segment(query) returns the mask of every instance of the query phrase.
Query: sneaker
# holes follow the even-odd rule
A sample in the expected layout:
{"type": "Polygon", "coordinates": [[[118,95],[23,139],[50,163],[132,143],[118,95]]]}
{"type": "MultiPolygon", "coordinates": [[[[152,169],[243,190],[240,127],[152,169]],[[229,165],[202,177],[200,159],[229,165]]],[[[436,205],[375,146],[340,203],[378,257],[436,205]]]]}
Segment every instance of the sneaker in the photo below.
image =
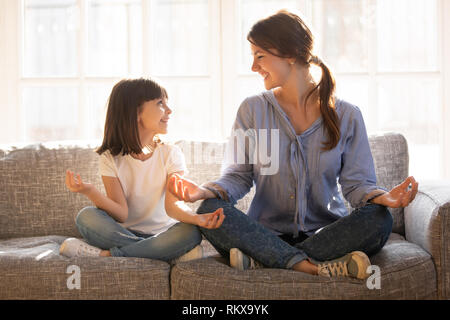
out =
{"type": "Polygon", "coordinates": [[[199,259],[203,258],[203,248],[199,245],[198,245],[183,255],[173,261],[174,263],[178,262],[182,262],[199,259]]]}
{"type": "Polygon", "coordinates": [[[101,249],[88,244],[82,240],[75,238],[67,238],[62,244],[59,251],[61,255],[68,257],[77,257],[96,256],[100,256],[101,249]]]}
{"type": "Polygon", "coordinates": [[[344,276],[351,277],[359,279],[366,279],[370,274],[366,273],[367,268],[371,265],[370,261],[368,257],[364,252],[358,251],[354,251],[337,259],[329,261],[318,263],[318,275],[321,276],[331,277],[334,276],[344,276]]]}
{"type": "Polygon", "coordinates": [[[230,266],[239,270],[250,270],[263,268],[263,265],[259,262],[250,257],[245,254],[240,250],[237,248],[234,248],[230,249],[230,266]]]}

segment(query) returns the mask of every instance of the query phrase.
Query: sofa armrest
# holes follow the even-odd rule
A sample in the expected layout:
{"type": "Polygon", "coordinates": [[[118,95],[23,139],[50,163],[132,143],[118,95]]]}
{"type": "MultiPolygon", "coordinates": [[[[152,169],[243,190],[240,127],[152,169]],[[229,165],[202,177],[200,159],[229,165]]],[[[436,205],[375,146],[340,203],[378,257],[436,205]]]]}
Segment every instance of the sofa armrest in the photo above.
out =
{"type": "Polygon", "coordinates": [[[405,208],[404,216],[405,222],[405,236],[407,240],[420,246],[433,256],[432,257],[436,266],[436,270],[438,287],[438,297],[441,299],[450,299],[450,181],[430,181],[419,184],[419,190],[414,201],[409,206],[405,208]]]}

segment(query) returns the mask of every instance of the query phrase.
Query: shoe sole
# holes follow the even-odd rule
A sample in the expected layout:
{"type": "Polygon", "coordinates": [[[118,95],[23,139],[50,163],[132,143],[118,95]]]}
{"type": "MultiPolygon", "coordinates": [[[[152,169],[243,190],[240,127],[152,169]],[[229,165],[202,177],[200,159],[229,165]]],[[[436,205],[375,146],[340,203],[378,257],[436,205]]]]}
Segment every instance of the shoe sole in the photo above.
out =
{"type": "Polygon", "coordinates": [[[64,255],[63,252],[65,248],[66,244],[66,241],[70,239],[71,239],[73,238],[68,238],[64,240],[60,247],[59,252],[60,255],[64,255]]]}
{"type": "Polygon", "coordinates": [[[199,245],[195,247],[190,251],[181,257],[177,259],[174,260],[178,262],[183,262],[195,260],[203,258],[203,248],[199,245]]]}
{"type": "Polygon", "coordinates": [[[352,257],[352,259],[356,264],[358,272],[356,276],[357,279],[365,279],[369,277],[369,274],[367,274],[367,268],[371,265],[370,261],[368,257],[364,252],[359,251],[355,251],[351,253],[352,257]]]}
{"type": "Polygon", "coordinates": [[[230,249],[230,266],[236,269],[240,270],[244,270],[243,267],[243,257],[242,253],[239,249],[235,248],[231,248],[233,249],[230,249]]]}

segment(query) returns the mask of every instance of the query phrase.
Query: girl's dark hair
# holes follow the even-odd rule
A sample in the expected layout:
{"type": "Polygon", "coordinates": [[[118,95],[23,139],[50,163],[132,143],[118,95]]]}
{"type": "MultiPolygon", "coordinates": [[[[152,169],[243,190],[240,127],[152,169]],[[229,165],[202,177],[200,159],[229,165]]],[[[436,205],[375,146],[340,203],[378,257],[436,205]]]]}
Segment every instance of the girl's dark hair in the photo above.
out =
{"type": "Polygon", "coordinates": [[[281,10],[275,14],[261,20],[254,24],[247,36],[247,40],[253,44],[277,56],[284,58],[295,58],[297,63],[307,66],[313,63],[319,66],[322,70],[322,77],[319,83],[308,93],[304,102],[306,106],[306,102],[317,89],[319,92],[320,110],[323,118],[325,127],[328,137],[328,141],[324,142],[324,150],[332,150],[338,143],[340,138],[339,119],[335,107],[335,99],[334,95],[335,87],[335,80],[330,70],[322,60],[312,54],[314,38],[310,30],[300,17],[285,10],[281,10]],[[272,52],[274,48],[278,52],[272,52]]]}
{"type": "Polygon", "coordinates": [[[99,154],[109,150],[113,156],[120,154],[124,155],[132,153],[140,154],[143,147],[140,140],[138,130],[138,114],[143,103],[151,100],[163,98],[168,98],[167,91],[153,80],[141,78],[139,79],[125,79],[118,82],[113,88],[109,97],[102,145],[95,151],[99,154]]]}

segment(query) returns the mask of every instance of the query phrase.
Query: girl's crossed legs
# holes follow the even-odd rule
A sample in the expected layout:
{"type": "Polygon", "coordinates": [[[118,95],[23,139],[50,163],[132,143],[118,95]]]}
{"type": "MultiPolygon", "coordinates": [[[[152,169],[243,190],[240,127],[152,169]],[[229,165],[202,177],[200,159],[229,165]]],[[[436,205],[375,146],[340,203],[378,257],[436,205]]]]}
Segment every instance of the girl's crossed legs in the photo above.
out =
{"type": "Polygon", "coordinates": [[[104,211],[95,207],[86,207],[79,212],[76,219],[76,224],[80,233],[87,242],[91,245],[105,250],[109,250],[112,256],[119,257],[134,257],[147,258],[161,260],[168,262],[183,255],[192,249],[200,243],[202,239],[201,234],[197,227],[193,225],[179,222],[172,226],[167,230],[161,233],[154,235],[147,235],[132,231],[125,228],[118,223],[104,211]]]}

